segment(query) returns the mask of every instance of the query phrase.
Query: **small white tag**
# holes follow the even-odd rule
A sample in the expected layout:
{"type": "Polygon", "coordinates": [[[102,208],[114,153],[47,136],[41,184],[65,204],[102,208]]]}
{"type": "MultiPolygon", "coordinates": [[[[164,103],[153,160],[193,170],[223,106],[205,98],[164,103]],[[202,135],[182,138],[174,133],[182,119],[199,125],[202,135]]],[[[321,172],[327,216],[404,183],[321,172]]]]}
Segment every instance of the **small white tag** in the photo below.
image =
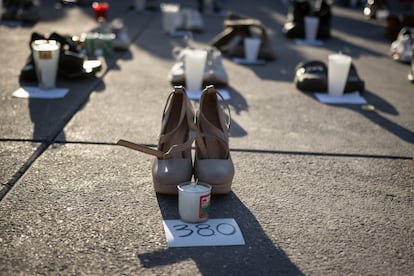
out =
{"type": "Polygon", "coordinates": [[[350,93],[345,93],[341,96],[333,96],[326,93],[315,93],[315,97],[322,103],[333,104],[365,104],[367,103],[365,99],[360,95],[358,91],[350,93]]]}
{"type": "Polygon", "coordinates": [[[55,88],[46,90],[39,88],[41,87],[36,87],[24,86],[14,91],[12,95],[15,97],[22,98],[34,98],[51,99],[62,98],[69,92],[69,88],[55,88]]]}

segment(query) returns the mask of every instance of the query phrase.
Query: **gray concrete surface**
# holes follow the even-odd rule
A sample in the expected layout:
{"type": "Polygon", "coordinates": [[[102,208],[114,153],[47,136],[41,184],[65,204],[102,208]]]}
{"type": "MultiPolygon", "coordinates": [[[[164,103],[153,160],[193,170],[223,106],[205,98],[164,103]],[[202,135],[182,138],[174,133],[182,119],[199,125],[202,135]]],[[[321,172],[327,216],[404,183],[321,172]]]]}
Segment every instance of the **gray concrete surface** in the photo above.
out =
{"type": "MultiPolygon", "coordinates": [[[[230,106],[233,119],[230,144],[236,171],[232,192],[226,196],[212,197],[212,218],[236,218],[246,241],[245,246],[178,248],[168,248],[161,220],[178,218],[177,198],[154,194],[150,172],[152,157],[117,146],[115,142],[121,138],[151,145],[156,145],[165,98],[172,89],[166,77],[174,61],[171,51],[174,46],[183,44],[181,39],[168,37],[161,31],[161,13],[138,14],[128,9],[129,1],[110,1],[110,18],[123,18],[132,40],[129,51],[117,53],[106,61],[105,69],[95,78],[78,81],[59,81],[58,86],[71,88],[69,94],[61,100],[14,99],[11,93],[19,87],[18,76],[29,53],[28,41],[32,32],[50,33],[54,31],[75,35],[96,27],[91,8],[84,7],[64,7],[57,10],[52,0],[42,2],[42,20],[32,26],[0,24],[0,93],[1,97],[0,158],[1,201],[0,206],[0,275],[329,275],[410,275],[414,269],[414,212],[413,199],[414,169],[411,161],[414,151],[414,85],[407,80],[408,65],[393,61],[388,54],[390,42],[384,38],[384,22],[367,20],[360,10],[333,6],[332,38],[321,47],[300,46],[283,36],[281,29],[285,20],[286,8],[281,1],[224,1],[227,9],[261,19],[269,29],[277,60],[262,66],[241,66],[225,58],[224,64],[229,76],[230,106]],[[292,82],[296,65],[301,61],[315,59],[326,61],[328,54],[339,51],[349,54],[366,84],[365,99],[376,107],[376,112],[364,112],[359,105],[327,105],[319,103],[313,96],[298,91],[292,82]]],[[[193,36],[203,46],[221,30],[223,17],[205,16],[205,32],[193,36]]],[[[184,5],[195,7],[195,2],[179,1],[184,5]]]]}

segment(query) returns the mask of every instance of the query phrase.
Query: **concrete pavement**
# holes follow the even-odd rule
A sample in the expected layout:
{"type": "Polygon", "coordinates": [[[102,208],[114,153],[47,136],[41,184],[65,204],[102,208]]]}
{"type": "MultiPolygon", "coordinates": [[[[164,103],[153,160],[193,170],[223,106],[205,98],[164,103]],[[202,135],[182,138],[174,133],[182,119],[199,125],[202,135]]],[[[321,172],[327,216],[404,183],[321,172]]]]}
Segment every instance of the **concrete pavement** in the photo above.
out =
{"type": "MultiPolygon", "coordinates": [[[[414,269],[413,195],[414,169],[411,161],[414,151],[414,86],[407,79],[408,65],[393,61],[388,54],[390,42],[384,38],[384,22],[367,20],[360,10],[337,7],[333,8],[332,38],[319,47],[298,45],[283,36],[281,31],[287,10],[281,1],[224,1],[227,9],[260,19],[268,27],[277,60],[262,66],[242,66],[225,59],[224,65],[229,75],[230,106],[233,120],[230,144],[236,171],[232,194],[212,198],[211,218],[235,218],[247,243],[243,246],[168,248],[161,220],[178,218],[177,198],[154,194],[150,170],[152,157],[117,146],[116,141],[120,138],[155,146],[160,128],[162,109],[171,87],[166,77],[174,61],[171,51],[174,46],[182,44],[182,39],[168,37],[162,33],[160,12],[139,14],[128,9],[129,1],[110,1],[110,18],[121,17],[125,22],[132,42],[128,52],[118,52],[106,60],[104,70],[95,78],[69,82],[60,80],[58,86],[71,88],[64,99],[50,100],[13,98],[11,93],[19,87],[18,76],[29,53],[28,41],[32,32],[49,33],[55,31],[74,35],[97,27],[91,9],[86,7],[64,7],[57,10],[52,0],[42,2],[42,20],[32,26],[0,24],[1,47],[0,86],[1,103],[0,158],[1,201],[0,206],[0,275],[319,275],[409,275],[414,269]],[[328,54],[339,51],[349,54],[366,84],[365,99],[376,107],[376,112],[364,112],[359,105],[328,105],[320,103],[311,95],[298,91],[292,82],[296,65],[301,61],[315,59],[327,62],[328,54]]],[[[205,16],[205,31],[193,37],[201,45],[208,43],[222,28],[223,17],[205,16]]],[[[180,1],[184,5],[195,7],[194,2],[180,1]]]]}

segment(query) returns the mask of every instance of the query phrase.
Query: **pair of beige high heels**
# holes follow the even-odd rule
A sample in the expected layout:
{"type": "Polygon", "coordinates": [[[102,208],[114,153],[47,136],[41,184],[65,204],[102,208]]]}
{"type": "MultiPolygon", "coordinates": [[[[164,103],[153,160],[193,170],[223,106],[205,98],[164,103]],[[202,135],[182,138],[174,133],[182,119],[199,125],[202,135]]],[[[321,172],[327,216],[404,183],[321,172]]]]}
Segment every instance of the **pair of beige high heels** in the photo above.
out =
{"type": "Polygon", "coordinates": [[[230,110],[226,121],[225,112],[221,109],[218,97],[222,96],[213,86],[209,86],[204,89],[201,96],[198,110],[196,115],[184,88],[177,85],[168,97],[163,113],[161,131],[157,150],[148,147],[120,139],[117,144],[156,156],[152,168],[153,183],[155,191],[162,194],[177,194],[177,184],[191,181],[193,175],[198,181],[210,184],[212,188],[212,194],[226,194],[230,192],[234,173],[234,168],[229,149],[228,131],[230,126],[230,110]],[[191,148],[195,139],[195,156],[193,165],[191,148]]]}

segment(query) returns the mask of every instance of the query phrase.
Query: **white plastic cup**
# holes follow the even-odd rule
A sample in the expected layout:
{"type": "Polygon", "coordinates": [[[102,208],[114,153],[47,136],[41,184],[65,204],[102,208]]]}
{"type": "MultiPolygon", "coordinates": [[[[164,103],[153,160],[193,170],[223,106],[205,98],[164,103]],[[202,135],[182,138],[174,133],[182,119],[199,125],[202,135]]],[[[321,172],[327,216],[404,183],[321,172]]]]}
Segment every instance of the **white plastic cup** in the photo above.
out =
{"type": "Polygon", "coordinates": [[[352,61],[352,57],[342,54],[332,54],[328,56],[329,63],[328,64],[328,94],[334,96],[341,96],[344,92],[346,81],[349,73],[349,69],[352,61]]]}
{"type": "Polygon", "coordinates": [[[262,41],[258,38],[244,38],[244,43],[245,59],[248,61],[255,61],[257,60],[261,42],[262,41]]]}
{"type": "Polygon", "coordinates": [[[35,40],[31,44],[37,77],[40,88],[45,89],[51,89],[55,88],[56,78],[58,68],[60,49],[60,45],[57,41],[53,40],[35,40]]]}
{"type": "Polygon", "coordinates": [[[317,34],[319,22],[319,18],[314,16],[305,16],[304,20],[305,24],[305,40],[308,41],[315,41],[317,38],[317,34]]]}
{"type": "Polygon", "coordinates": [[[185,56],[184,60],[185,64],[185,75],[186,89],[193,92],[201,91],[202,89],[203,80],[206,63],[207,57],[207,50],[192,49],[185,52],[185,56]]]}
{"type": "Polygon", "coordinates": [[[196,184],[190,182],[186,182],[178,185],[178,205],[179,213],[181,220],[186,222],[193,223],[197,223],[202,222],[207,220],[209,216],[210,203],[211,193],[211,186],[205,183],[199,182],[196,184]]]}
{"type": "Polygon", "coordinates": [[[161,6],[162,16],[162,24],[164,32],[168,33],[169,34],[173,34],[175,33],[177,28],[181,23],[181,18],[180,5],[176,4],[168,3],[161,3],[160,8],[161,6]]]}

